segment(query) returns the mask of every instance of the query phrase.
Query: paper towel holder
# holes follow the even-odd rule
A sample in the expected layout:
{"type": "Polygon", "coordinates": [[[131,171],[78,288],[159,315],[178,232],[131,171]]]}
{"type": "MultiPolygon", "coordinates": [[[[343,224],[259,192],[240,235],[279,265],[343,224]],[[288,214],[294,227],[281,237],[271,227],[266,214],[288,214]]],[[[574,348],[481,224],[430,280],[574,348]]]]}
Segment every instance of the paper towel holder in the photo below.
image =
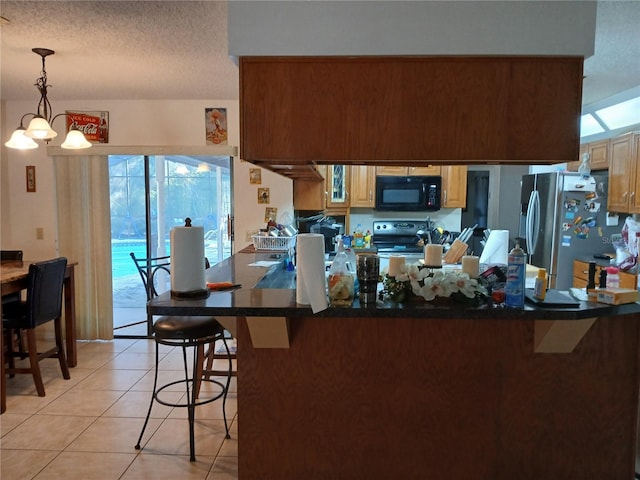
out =
{"type": "MultiPolygon", "coordinates": [[[[209,297],[210,293],[209,288],[199,289],[188,291],[179,291],[171,290],[171,298],[194,299],[204,299],[209,297]]],[[[190,217],[185,217],[185,227],[192,227],[190,217]]],[[[203,266],[205,261],[203,257],[203,266]]]]}

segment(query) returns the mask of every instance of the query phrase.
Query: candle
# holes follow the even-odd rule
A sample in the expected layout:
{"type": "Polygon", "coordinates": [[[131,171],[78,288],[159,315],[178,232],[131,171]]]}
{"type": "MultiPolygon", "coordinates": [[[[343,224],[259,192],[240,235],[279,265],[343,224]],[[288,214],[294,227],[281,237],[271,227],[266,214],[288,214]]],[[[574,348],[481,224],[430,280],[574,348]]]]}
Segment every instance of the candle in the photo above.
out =
{"type": "Polygon", "coordinates": [[[466,255],[462,257],[462,272],[468,274],[470,278],[477,278],[479,275],[479,257],[470,255],[466,255]]]}
{"type": "Polygon", "coordinates": [[[442,254],[443,250],[441,245],[427,244],[424,249],[425,255],[424,261],[426,266],[435,267],[440,267],[442,264],[442,254]]]}
{"type": "Polygon", "coordinates": [[[395,276],[401,273],[403,267],[405,263],[405,256],[392,256],[389,258],[388,275],[391,276],[395,276]]]}

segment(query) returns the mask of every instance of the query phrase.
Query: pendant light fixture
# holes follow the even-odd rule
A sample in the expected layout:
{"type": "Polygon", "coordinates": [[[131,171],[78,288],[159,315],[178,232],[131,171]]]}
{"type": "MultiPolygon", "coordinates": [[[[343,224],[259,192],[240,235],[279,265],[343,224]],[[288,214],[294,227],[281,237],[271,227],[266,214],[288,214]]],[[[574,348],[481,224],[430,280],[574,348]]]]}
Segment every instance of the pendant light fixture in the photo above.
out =
{"type": "MultiPolygon", "coordinates": [[[[39,146],[34,140],[41,140],[48,142],[57,136],[57,132],[51,127],[56,118],[62,116],[66,117],[67,113],[63,113],[53,116],[50,103],[47,96],[47,90],[50,85],[47,84],[47,74],[45,66],[45,61],[46,57],[55,53],[53,50],[42,48],[34,48],[31,50],[42,58],[42,70],[41,75],[36,81],[35,85],[41,96],[37,109],[37,113],[26,113],[21,118],[19,127],[14,131],[9,141],[5,143],[6,147],[17,149],[33,149],[39,146]],[[31,116],[32,118],[26,130],[24,127],[24,119],[31,116]]],[[[65,141],[61,145],[62,148],[73,149],[81,149],[91,147],[91,143],[87,141],[82,132],[75,125],[71,125],[65,141]]]]}

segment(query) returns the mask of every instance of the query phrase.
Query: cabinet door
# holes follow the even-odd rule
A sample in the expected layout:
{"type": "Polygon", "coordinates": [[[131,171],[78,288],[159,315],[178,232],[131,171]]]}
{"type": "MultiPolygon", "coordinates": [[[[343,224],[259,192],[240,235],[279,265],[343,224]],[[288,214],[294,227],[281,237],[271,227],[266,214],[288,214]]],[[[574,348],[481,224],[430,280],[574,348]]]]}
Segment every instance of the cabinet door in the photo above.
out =
{"type": "Polygon", "coordinates": [[[376,171],[376,175],[397,176],[408,176],[408,167],[404,166],[403,167],[399,166],[375,166],[376,171]]]}
{"type": "Polygon", "coordinates": [[[604,170],[608,169],[609,165],[609,158],[608,154],[609,144],[609,139],[597,142],[589,143],[588,146],[588,152],[590,156],[590,164],[592,170],[604,170]]]}
{"type": "Polygon", "coordinates": [[[633,142],[633,147],[630,176],[631,182],[630,207],[629,209],[630,213],[640,213],[640,164],[640,133],[634,135],[633,142]]]}
{"type": "Polygon", "coordinates": [[[609,178],[609,185],[608,208],[609,211],[626,213],[629,212],[631,179],[630,177],[632,168],[632,140],[633,136],[628,134],[611,140],[610,147],[609,178]]]}
{"type": "Polygon", "coordinates": [[[326,208],[341,208],[349,206],[349,194],[348,190],[349,186],[349,170],[346,165],[327,165],[326,188],[327,193],[326,204],[326,208]]]}
{"type": "Polygon", "coordinates": [[[567,165],[567,171],[573,172],[577,172],[582,159],[584,154],[588,154],[589,152],[589,144],[581,144],[580,147],[579,153],[578,160],[572,162],[568,162],[567,165]]]}
{"type": "Polygon", "coordinates": [[[322,180],[293,180],[293,205],[296,210],[325,210],[326,189],[325,185],[326,171],[326,165],[320,165],[316,168],[323,178],[322,180]]]}
{"type": "Polygon", "coordinates": [[[375,205],[375,175],[376,171],[375,167],[361,165],[357,166],[351,166],[350,191],[350,207],[364,207],[373,208],[375,205]]]}
{"type": "Polygon", "coordinates": [[[423,167],[408,167],[408,175],[418,176],[441,175],[441,166],[430,165],[423,167]]]}
{"type": "Polygon", "coordinates": [[[449,208],[464,208],[466,204],[467,176],[467,166],[441,166],[442,184],[442,195],[441,197],[442,207],[449,208]]]}

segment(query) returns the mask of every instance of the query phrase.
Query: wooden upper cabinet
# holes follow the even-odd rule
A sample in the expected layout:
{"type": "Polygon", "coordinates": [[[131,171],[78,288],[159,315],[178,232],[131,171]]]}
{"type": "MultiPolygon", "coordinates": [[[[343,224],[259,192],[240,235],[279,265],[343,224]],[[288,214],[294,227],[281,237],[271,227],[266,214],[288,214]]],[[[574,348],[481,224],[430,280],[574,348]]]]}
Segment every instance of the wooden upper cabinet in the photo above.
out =
{"type": "Polygon", "coordinates": [[[441,174],[441,167],[438,165],[428,165],[430,166],[418,167],[408,167],[408,175],[413,176],[425,176],[436,175],[436,176],[441,174]]]}
{"type": "Polygon", "coordinates": [[[375,167],[376,175],[391,176],[433,176],[431,175],[439,176],[441,173],[441,167],[438,165],[427,165],[429,166],[417,167],[395,166],[379,166],[375,167]]]}
{"type": "Polygon", "coordinates": [[[610,142],[609,139],[599,141],[580,145],[579,156],[577,161],[568,163],[567,168],[568,171],[577,171],[582,161],[583,154],[589,154],[590,158],[591,171],[600,170],[607,170],[609,167],[609,146],[610,142]]]}
{"type": "Polygon", "coordinates": [[[295,210],[325,210],[327,193],[326,186],[327,165],[319,165],[317,169],[321,179],[317,180],[299,179],[294,179],[293,184],[293,202],[295,210]]]}
{"type": "Polygon", "coordinates": [[[242,159],[262,162],[262,166],[310,162],[350,164],[360,160],[380,164],[411,166],[484,163],[550,164],[573,161],[578,157],[583,59],[578,57],[241,57],[240,62],[240,118],[242,159]]]}
{"type": "Polygon", "coordinates": [[[350,173],[350,207],[356,207],[375,208],[375,178],[376,168],[372,166],[360,165],[352,165],[350,173]]]}
{"type": "Polygon", "coordinates": [[[630,200],[630,213],[640,213],[640,133],[636,133],[633,138],[632,164],[631,179],[631,186],[633,195],[630,200]]]}
{"type": "Polygon", "coordinates": [[[328,165],[326,168],[326,209],[339,208],[346,208],[350,206],[349,179],[349,167],[345,165],[328,165]]]}
{"type": "Polygon", "coordinates": [[[376,175],[387,176],[408,176],[408,167],[404,166],[378,166],[374,167],[376,175]]]}
{"type": "Polygon", "coordinates": [[[441,166],[442,180],[442,185],[441,204],[443,208],[462,208],[466,207],[467,179],[467,166],[441,166]]]}
{"type": "Polygon", "coordinates": [[[634,134],[627,134],[610,140],[609,183],[608,202],[607,207],[609,211],[618,212],[629,213],[631,204],[635,198],[635,182],[636,168],[634,156],[634,134]]]}

